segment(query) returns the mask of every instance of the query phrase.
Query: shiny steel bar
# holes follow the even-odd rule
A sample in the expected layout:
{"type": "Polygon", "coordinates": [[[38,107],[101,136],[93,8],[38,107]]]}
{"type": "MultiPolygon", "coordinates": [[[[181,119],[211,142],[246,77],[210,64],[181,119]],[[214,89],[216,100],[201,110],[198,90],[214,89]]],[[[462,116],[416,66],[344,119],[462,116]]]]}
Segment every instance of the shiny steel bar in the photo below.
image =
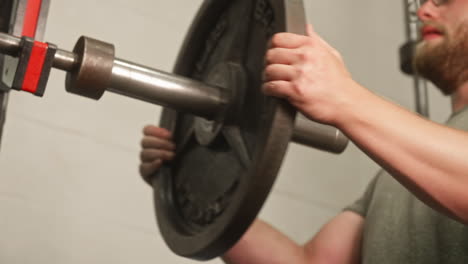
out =
{"type": "Polygon", "coordinates": [[[215,118],[217,114],[222,114],[229,102],[228,97],[221,88],[209,85],[198,81],[153,69],[126,61],[118,59],[115,59],[109,86],[107,90],[116,93],[151,103],[160,105],[180,111],[187,112],[201,116],[211,118],[215,118]]]}
{"type": "Polygon", "coordinates": [[[19,52],[21,39],[17,37],[12,36],[5,33],[0,33],[0,52],[7,55],[14,56],[19,52]]]}
{"type": "Polygon", "coordinates": [[[59,49],[58,49],[55,54],[53,65],[54,68],[69,72],[75,70],[78,65],[78,63],[79,59],[77,54],[71,52],[59,49]]]}

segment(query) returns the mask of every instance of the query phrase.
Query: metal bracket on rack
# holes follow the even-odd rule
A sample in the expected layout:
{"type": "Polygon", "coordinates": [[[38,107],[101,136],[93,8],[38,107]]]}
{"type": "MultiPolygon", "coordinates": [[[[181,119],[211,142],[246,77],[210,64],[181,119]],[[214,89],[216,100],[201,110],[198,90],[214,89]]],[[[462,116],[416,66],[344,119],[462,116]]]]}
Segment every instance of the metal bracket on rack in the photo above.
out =
{"type": "MultiPolygon", "coordinates": [[[[38,40],[42,40],[44,35],[50,0],[0,0],[0,32],[8,33],[17,36],[23,36],[32,38],[38,40]]],[[[18,68],[19,59],[12,57],[0,54],[0,144],[2,136],[4,124],[5,122],[9,91],[13,86],[15,75],[18,68]]]]}

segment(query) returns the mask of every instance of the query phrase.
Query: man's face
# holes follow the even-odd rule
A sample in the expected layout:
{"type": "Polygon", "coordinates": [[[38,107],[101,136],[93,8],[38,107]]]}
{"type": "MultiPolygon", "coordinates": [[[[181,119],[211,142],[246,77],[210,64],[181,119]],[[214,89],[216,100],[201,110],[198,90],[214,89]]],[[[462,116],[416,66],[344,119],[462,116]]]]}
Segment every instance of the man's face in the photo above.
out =
{"type": "Polygon", "coordinates": [[[437,7],[432,1],[428,1],[423,4],[417,13],[423,24],[421,31],[422,39],[417,48],[415,58],[415,68],[421,75],[431,81],[440,88],[443,93],[448,94],[452,93],[462,84],[468,81],[468,0],[448,0],[437,7]]]}

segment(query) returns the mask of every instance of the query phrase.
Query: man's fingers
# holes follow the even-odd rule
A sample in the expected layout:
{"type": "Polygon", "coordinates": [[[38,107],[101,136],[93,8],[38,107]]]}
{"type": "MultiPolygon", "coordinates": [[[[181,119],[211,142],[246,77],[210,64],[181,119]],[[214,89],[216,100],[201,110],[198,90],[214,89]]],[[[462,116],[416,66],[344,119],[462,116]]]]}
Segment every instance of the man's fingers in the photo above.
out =
{"type": "Polygon", "coordinates": [[[170,139],[172,138],[172,134],[167,129],[159,127],[157,127],[153,125],[147,125],[149,126],[145,126],[143,130],[143,134],[146,136],[158,137],[164,139],[170,139]]]}
{"type": "Polygon", "coordinates": [[[290,33],[277,33],[272,37],[270,45],[271,48],[277,48],[294,49],[298,48],[311,41],[309,37],[301,35],[290,33]]]}
{"type": "Polygon", "coordinates": [[[292,49],[278,48],[275,48],[268,50],[265,56],[265,60],[266,64],[284,64],[291,65],[299,61],[300,61],[301,57],[300,53],[296,50],[292,49]]]}
{"type": "Polygon", "coordinates": [[[287,81],[272,81],[270,82],[264,83],[262,87],[262,91],[267,95],[283,98],[290,99],[293,93],[292,92],[294,88],[292,83],[287,81]]]}
{"type": "Polygon", "coordinates": [[[309,37],[313,37],[317,35],[316,34],[314,27],[310,24],[307,24],[306,27],[306,32],[309,37]]]}
{"type": "Polygon", "coordinates": [[[147,148],[151,148],[167,150],[171,150],[171,151],[175,150],[175,145],[172,141],[151,136],[144,136],[141,142],[141,147],[145,149],[147,148]]]}
{"type": "Polygon", "coordinates": [[[147,162],[151,162],[158,159],[168,161],[173,159],[175,154],[174,152],[170,151],[155,149],[145,149],[141,151],[140,155],[140,159],[143,163],[147,162]]]}
{"type": "Polygon", "coordinates": [[[145,181],[150,182],[149,178],[162,166],[162,160],[154,160],[156,161],[144,163],[140,164],[139,169],[140,174],[143,178],[145,181]]]}
{"type": "Polygon", "coordinates": [[[264,71],[264,81],[277,81],[275,80],[289,81],[293,80],[297,75],[297,70],[293,66],[281,64],[271,64],[266,67],[264,71]]]}
{"type": "Polygon", "coordinates": [[[330,51],[336,55],[337,51],[320,36],[316,33],[312,25],[308,24],[306,27],[307,36],[300,35],[291,33],[278,33],[273,36],[271,40],[270,47],[271,48],[297,49],[305,45],[313,45],[319,43],[330,51]]]}

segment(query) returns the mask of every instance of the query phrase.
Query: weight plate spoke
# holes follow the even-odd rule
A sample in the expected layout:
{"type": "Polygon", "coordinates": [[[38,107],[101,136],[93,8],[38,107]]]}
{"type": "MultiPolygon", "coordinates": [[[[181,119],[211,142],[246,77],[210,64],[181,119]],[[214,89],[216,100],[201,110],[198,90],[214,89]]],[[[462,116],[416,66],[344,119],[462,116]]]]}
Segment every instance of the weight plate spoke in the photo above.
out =
{"type": "Polygon", "coordinates": [[[230,126],[223,128],[222,134],[232,150],[236,154],[242,165],[246,168],[250,167],[252,164],[251,155],[248,150],[246,143],[239,128],[237,127],[230,126]]]}
{"type": "Polygon", "coordinates": [[[175,136],[179,139],[178,140],[176,146],[177,156],[183,152],[191,142],[193,140],[194,132],[193,118],[187,118],[183,120],[183,124],[181,121],[181,129],[178,130],[179,134],[175,136]]]}
{"type": "Polygon", "coordinates": [[[160,125],[173,131],[175,143],[179,147],[176,158],[170,165],[165,167],[153,179],[155,208],[160,231],[168,246],[177,254],[189,258],[205,260],[217,257],[230,248],[244,233],[256,217],[270,191],[278,172],[292,134],[295,112],[291,106],[280,100],[265,96],[261,91],[264,56],[269,40],[274,33],[287,31],[303,33],[305,25],[303,3],[299,0],[205,0],[201,7],[181,49],[174,72],[224,89],[231,96],[229,109],[218,118],[210,120],[164,109],[160,125]]]}

